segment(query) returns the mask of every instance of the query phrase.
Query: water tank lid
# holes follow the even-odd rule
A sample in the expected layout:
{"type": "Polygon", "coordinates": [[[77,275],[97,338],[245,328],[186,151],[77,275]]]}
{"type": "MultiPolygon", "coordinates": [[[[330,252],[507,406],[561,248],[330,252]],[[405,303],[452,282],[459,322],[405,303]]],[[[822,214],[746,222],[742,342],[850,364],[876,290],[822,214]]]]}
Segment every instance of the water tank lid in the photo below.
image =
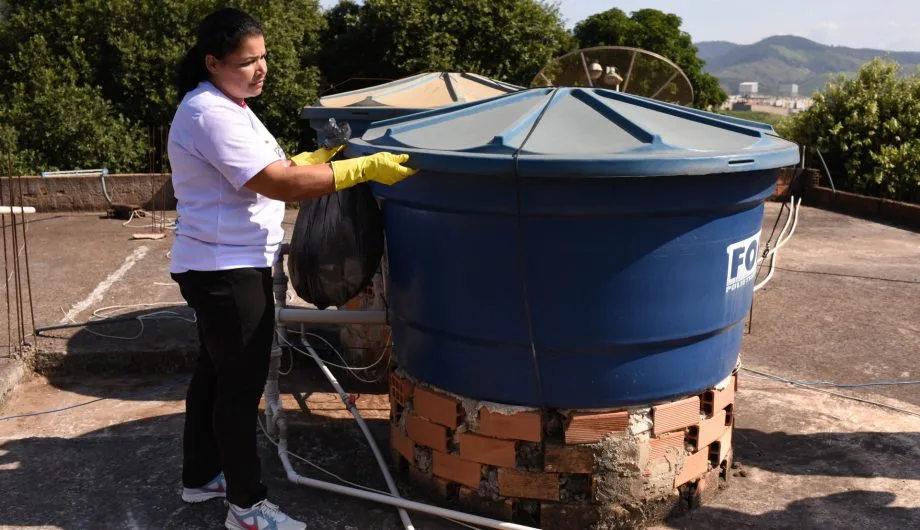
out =
{"type": "Polygon", "coordinates": [[[454,172],[460,167],[465,174],[512,175],[531,177],[564,175],[574,177],[687,175],[740,172],[779,168],[797,164],[799,160],[799,146],[778,137],[770,125],[674,105],[611,90],[592,88],[536,88],[477,102],[456,105],[374,123],[361,138],[352,138],[346,151],[349,157],[384,151],[410,154],[410,166],[431,171],[454,172]]]}
{"type": "Polygon", "coordinates": [[[367,120],[394,115],[393,109],[421,111],[461,103],[477,101],[518,91],[524,88],[472,73],[441,72],[419,74],[368,88],[323,97],[314,105],[304,107],[302,114],[303,119],[335,117],[345,119],[352,116],[367,120]]]}

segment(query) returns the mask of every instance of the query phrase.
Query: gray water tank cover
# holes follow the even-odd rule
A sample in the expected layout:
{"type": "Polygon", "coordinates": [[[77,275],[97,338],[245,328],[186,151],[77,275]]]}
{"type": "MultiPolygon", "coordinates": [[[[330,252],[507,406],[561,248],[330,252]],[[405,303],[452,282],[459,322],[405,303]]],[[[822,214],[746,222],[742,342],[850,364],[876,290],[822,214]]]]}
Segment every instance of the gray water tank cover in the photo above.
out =
{"type": "Polygon", "coordinates": [[[799,146],[778,137],[769,125],[673,105],[610,90],[591,88],[542,88],[521,91],[492,99],[433,110],[375,123],[361,138],[350,141],[349,156],[387,151],[410,154],[412,167],[429,170],[502,175],[518,172],[522,176],[652,176],[740,172],[789,166],[799,162],[799,146]]]}

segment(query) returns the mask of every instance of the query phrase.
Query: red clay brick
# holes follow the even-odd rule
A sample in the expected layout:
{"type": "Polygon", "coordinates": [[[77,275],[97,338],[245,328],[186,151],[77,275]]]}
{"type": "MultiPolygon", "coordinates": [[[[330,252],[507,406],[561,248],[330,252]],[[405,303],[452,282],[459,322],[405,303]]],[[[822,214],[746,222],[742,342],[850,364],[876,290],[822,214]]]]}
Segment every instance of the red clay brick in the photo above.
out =
{"type": "Polygon", "coordinates": [[[508,415],[492,412],[484,408],[479,411],[479,433],[489,437],[536,442],[542,441],[542,421],[539,412],[520,412],[508,415]]]}
{"type": "Polygon", "coordinates": [[[447,451],[447,432],[445,427],[434,424],[411,413],[407,419],[406,425],[408,437],[416,443],[427,447],[445,452],[447,451]]]}
{"type": "Polygon", "coordinates": [[[699,448],[707,446],[720,439],[724,434],[727,428],[727,415],[725,410],[720,410],[711,418],[701,421],[698,426],[691,430],[695,436],[695,448],[699,448]]]}
{"type": "Polygon", "coordinates": [[[594,472],[595,457],[595,453],[592,448],[581,446],[563,446],[547,444],[544,451],[544,470],[548,472],[585,474],[594,472]]]}
{"type": "Polygon", "coordinates": [[[448,496],[448,490],[449,484],[447,481],[436,476],[426,474],[414,466],[409,468],[409,474],[410,482],[417,488],[423,491],[430,496],[445,501],[448,496]]]}
{"type": "Polygon", "coordinates": [[[478,489],[481,477],[481,465],[477,463],[466,460],[456,456],[437,451],[433,451],[433,474],[447,480],[478,489]]]}
{"type": "Polygon", "coordinates": [[[499,494],[503,496],[554,501],[559,500],[559,479],[557,473],[529,472],[506,469],[498,469],[499,494]]]}
{"type": "Polygon", "coordinates": [[[415,444],[411,439],[401,433],[395,424],[391,424],[391,446],[407,460],[411,463],[414,462],[414,450],[415,444]]]}
{"type": "Polygon", "coordinates": [[[439,394],[428,389],[419,387],[414,390],[413,398],[415,413],[422,417],[427,419],[432,422],[454,429],[458,426],[459,410],[459,402],[452,398],[439,394]]]}
{"type": "Polygon", "coordinates": [[[697,508],[703,505],[710,503],[718,492],[720,487],[720,470],[716,468],[705,473],[699,480],[695,491],[692,498],[691,504],[693,508],[697,508]]]}
{"type": "Polygon", "coordinates": [[[470,510],[498,520],[511,520],[513,513],[513,504],[511,499],[502,499],[493,500],[479,496],[475,491],[469,488],[461,486],[459,489],[459,501],[470,510]]]}
{"type": "Polygon", "coordinates": [[[678,487],[686,483],[697,479],[703,475],[708,469],[709,459],[709,448],[707,447],[685,458],[683,469],[675,479],[675,487],[678,487]]]}
{"type": "Polygon", "coordinates": [[[499,467],[507,467],[512,468],[516,467],[516,441],[496,439],[469,433],[460,433],[459,438],[459,448],[460,456],[467,460],[499,467]]]}
{"type": "Polygon", "coordinates": [[[661,434],[686,428],[699,422],[700,414],[700,399],[697,395],[682,400],[653,407],[653,433],[656,437],[661,434]]]}
{"type": "Polygon", "coordinates": [[[650,454],[649,459],[654,460],[664,458],[668,450],[672,448],[677,449],[680,453],[684,453],[685,441],[685,433],[682,431],[676,431],[678,432],[666,433],[656,438],[650,439],[650,454]]]}
{"type": "Polygon", "coordinates": [[[565,430],[565,440],[567,444],[587,444],[600,442],[608,433],[625,431],[629,424],[629,416],[627,411],[612,412],[596,414],[584,413],[577,413],[572,415],[565,430]]]}
{"type": "Polygon", "coordinates": [[[574,530],[591,528],[599,522],[599,506],[586,503],[573,504],[569,503],[551,503],[541,502],[540,524],[541,530],[574,530]]]}
{"type": "Polygon", "coordinates": [[[710,446],[710,458],[712,461],[714,467],[719,467],[720,464],[728,458],[731,450],[733,429],[729,428],[723,434],[721,438],[710,446]]]}
{"type": "Polygon", "coordinates": [[[733,404],[735,397],[735,381],[737,380],[737,376],[732,376],[733,380],[729,382],[728,386],[724,389],[707,391],[704,395],[704,400],[710,408],[711,412],[714,414],[721,410],[723,410],[729,405],[733,404]]]}
{"type": "Polygon", "coordinates": [[[391,372],[390,381],[390,399],[401,406],[405,406],[410,398],[413,394],[414,386],[411,382],[401,377],[394,372],[391,372]]]}

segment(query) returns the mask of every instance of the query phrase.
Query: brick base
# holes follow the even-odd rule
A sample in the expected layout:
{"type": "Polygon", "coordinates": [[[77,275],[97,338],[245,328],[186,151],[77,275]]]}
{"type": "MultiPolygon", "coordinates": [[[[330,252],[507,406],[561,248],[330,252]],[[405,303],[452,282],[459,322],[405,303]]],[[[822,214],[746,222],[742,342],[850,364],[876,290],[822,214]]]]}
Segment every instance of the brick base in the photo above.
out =
{"type": "MultiPolygon", "coordinates": [[[[340,339],[342,347],[342,353],[348,363],[353,366],[369,366],[374,364],[373,368],[364,371],[360,374],[364,379],[382,380],[387,374],[391,352],[389,346],[391,339],[389,325],[345,325],[340,327],[340,339]]],[[[379,272],[374,276],[371,284],[363,291],[339,309],[350,310],[386,310],[384,295],[383,275],[379,272]]]]}
{"type": "Polygon", "coordinates": [[[436,502],[497,519],[553,529],[634,528],[657,523],[708,502],[726,483],[732,460],[731,442],[734,425],[734,401],[737,379],[735,374],[713,389],[675,401],[619,410],[552,410],[546,411],[479,402],[450,394],[413,379],[397,369],[390,372],[391,422],[391,446],[397,469],[424,495],[436,502]]]}

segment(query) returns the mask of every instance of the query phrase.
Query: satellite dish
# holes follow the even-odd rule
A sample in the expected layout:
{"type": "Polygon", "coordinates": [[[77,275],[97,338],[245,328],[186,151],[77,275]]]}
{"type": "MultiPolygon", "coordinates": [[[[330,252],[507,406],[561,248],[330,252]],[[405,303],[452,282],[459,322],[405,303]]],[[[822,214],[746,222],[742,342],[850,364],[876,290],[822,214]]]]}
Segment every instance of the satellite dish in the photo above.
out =
{"type": "Polygon", "coordinates": [[[578,50],[551,60],[536,76],[531,83],[530,88],[559,87],[590,87],[610,89],[675,104],[690,105],[694,98],[693,88],[685,73],[672,61],[658,54],[640,48],[616,46],[603,46],[578,50]]]}

